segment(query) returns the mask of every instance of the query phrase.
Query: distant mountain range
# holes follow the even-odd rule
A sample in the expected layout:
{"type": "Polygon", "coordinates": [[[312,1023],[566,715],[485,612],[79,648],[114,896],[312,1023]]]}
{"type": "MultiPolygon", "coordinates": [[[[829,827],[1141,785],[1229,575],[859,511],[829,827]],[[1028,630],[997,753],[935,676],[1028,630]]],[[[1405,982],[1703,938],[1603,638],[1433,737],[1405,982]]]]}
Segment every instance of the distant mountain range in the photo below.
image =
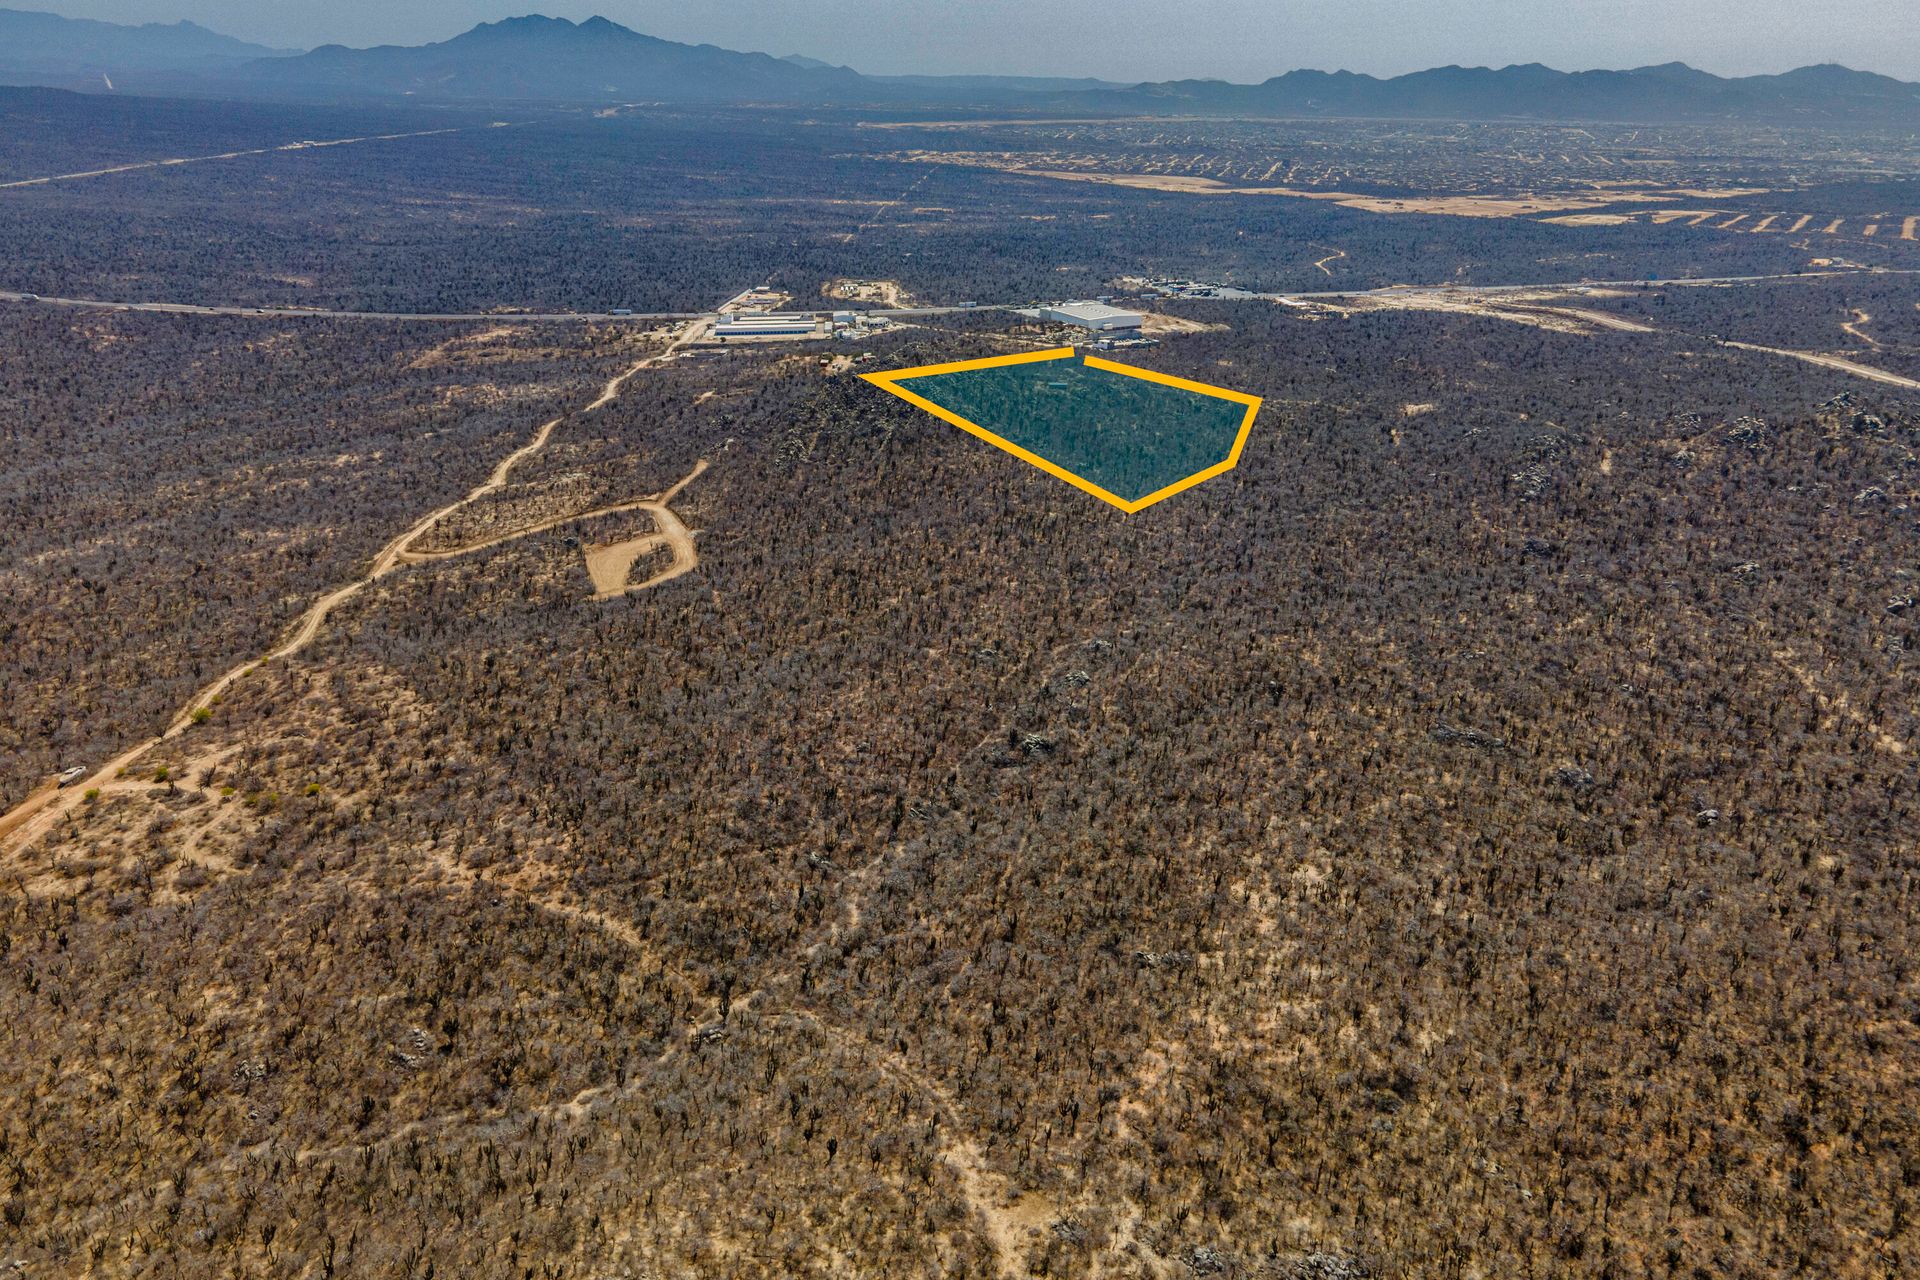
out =
{"type": "Polygon", "coordinates": [[[1721,78],[1679,63],[1622,71],[1561,72],[1535,64],[1498,69],[1446,67],[1385,79],[1347,72],[1293,71],[1253,86],[1203,79],[1128,85],[1098,80],[994,76],[871,76],[795,54],[784,58],[657,39],[597,17],[580,23],[531,15],[482,25],[444,42],[354,50],[337,44],[296,55],[245,44],[192,25],[130,27],[0,9],[0,82],[35,84],[261,98],[383,99],[403,96],[434,101],[651,102],[985,107],[1099,114],[1227,115],[1588,121],[1920,125],[1920,86],[1828,64],[1767,76],[1721,78]]]}
{"type": "Polygon", "coordinates": [[[1920,86],[1835,65],[1810,66],[1778,75],[1720,78],[1678,62],[1632,70],[1561,72],[1535,63],[1496,69],[1447,66],[1384,80],[1347,72],[1294,71],[1254,86],[1212,81],[1179,81],[1083,94],[1081,101],[1121,111],[1411,118],[1592,120],[1625,122],[1752,121],[1771,123],[1912,123],[1920,120],[1920,86]]]}
{"type": "Polygon", "coordinates": [[[0,81],[19,83],[63,83],[75,79],[99,86],[102,75],[136,75],[149,72],[217,73],[291,52],[273,49],[227,37],[189,22],[132,26],[41,13],[0,9],[0,81]]]}
{"type": "Polygon", "coordinates": [[[443,99],[508,99],[562,101],[657,100],[695,102],[750,101],[811,102],[862,97],[863,77],[846,68],[804,66],[760,53],[742,53],[707,45],[694,46],[653,38],[598,17],[576,24],[568,20],[532,16],[482,24],[451,40],[422,46],[383,46],[365,50],[329,45],[285,62],[250,69],[263,79],[277,82],[281,91],[376,96],[404,94],[443,99]]]}

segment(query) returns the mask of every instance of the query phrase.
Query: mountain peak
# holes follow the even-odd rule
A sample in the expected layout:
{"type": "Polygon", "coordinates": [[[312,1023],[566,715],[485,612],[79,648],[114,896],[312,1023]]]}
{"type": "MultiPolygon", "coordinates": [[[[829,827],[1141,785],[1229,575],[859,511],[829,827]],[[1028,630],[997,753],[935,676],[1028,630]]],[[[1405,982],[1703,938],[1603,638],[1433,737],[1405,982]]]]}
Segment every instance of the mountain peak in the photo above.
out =
{"type": "Polygon", "coordinates": [[[0,76],[20,83],[97,84],[103,73],[154,71],[174,74],[172,82],[261,97],[415,96],[423,100],[668,101],[689,103],[858,104],[953,102],[1051,111],[1251,113],[1266,116],[1657,122],[1819,122],[1920,126],[1920,86],[1828,63],[1776,74],[1724,79],[1677,61],[1638,69],[1562,72],[1533,61],[1501,68],[1445,66],[1388,78],[1347,71],[1292,70],[1253,86],[1205,78],[1129,85],[999,76],[871,77],[803,55],[775,56],[660,40],[598,15],[578,21],[533,12],[480,24],[448,40],[424,45],[353,49],[332,45],[297,58],[216,35],[190,22],[139,27],[0,9],[0,76]]]}

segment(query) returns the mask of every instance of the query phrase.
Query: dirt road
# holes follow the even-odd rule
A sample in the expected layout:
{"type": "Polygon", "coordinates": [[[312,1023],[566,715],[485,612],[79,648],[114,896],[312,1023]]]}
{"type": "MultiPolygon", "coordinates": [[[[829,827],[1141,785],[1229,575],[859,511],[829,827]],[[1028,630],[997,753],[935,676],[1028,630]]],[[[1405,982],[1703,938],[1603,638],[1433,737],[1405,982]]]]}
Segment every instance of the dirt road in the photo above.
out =
{"type": "Polygon", "coordinates": [[[23,188],[145,170],[175,167],[197,163],[326,148],[376,141],[388,141],[463,132],[462,127],[315,141],[299,141],[272,147],[238,150],[223,153],[136,162],[90,170],[31,178],[0,183],[0,190],[23,188]]]}
{"type": "Polygon", "coordinates": [[[1348,254],[1345,250],[1336,248],[1331,254],[1316,261],[1312,264],[1330,278],[1333,274],[1327,265],[1330,262],[1347,258],[1348,254]]]}
{"type": "Polygon", "coordinates": [[[1873,318],[1870,312],[1854,307],[1851,321],[1842,323],[1841,327],[1844,332],[1874,348],[1878,349],[1881,345],[1876,339],[1863,331],[1863,327],[1871,323],[1873,318]]]}
{"type": "Polygon", "coordinates": [[[617,314],[609,312],[516,312],[416,313],[356,311],[309,307],[210,305],[156,301],[138,302],[36,295],[18,291],[0,290],[0,300],[53,308],[120,311],[172,315],[234,317],[271,320],[362,320],[451,323],[509,322],[519,324],[659,322],[704,318],[700,312],[656,312],[617,314]]]}
{"type": "Polygon", "coordinates": [[[654,503],[645,507],[655,519],[659,534],[673,554],[673,561],[663,570],[641,583],[629,587],[617,594],[631,594],[647,590],[679,577],[697,567],[698,559],[694,544],[694,535],[668,506],[683,488],[704,471],[708,464],[703,458],[693,471],[654,503]]]}
{"type": "MultiPolygon", "coordinates": [[[[530,441],[501,460],[486,480],[462,497],[425,515],[379,550],[363,576],[320,597],[300,616],[288,637],[263,656],[236,665],[196,693],[181,709],[163,732],[128,749],[82,781],[65,788],[41,788],[0,818],[0,855],[27,848],[82,802],[88,789],[103,788],[153,748],[193,727],[195,714],[207,708],[239,680],[264,663],[291,656],[311,643],[332,611],[402,565],[410,547],[452,513],[504,487],[518,464],[544,449],[564,417],[543,423],[530,441]]],[[[674,357],[693,329],[688,327],[658,354],[643,358],[608,381],[598,397],[578,412],[592,413],[612,402],[629,380],[639,372],[674,357]]],[[[669,511],[674,529],[661,525],[671,544],[677,533],[676,564],[656,581],[684,573],[695,564],[691,535],[669,511]],[[680,566],[683,556],[693,563],[680,566]]],[[[660,499],[661,507],[705,468],[704,462],[660,499]]]]}
{"type": "Polygon", "coordinates": [[[1911,390],[1920,390],[1920,380],[1864,365],[1839,357],[1819,353],[1777,348],[1735,341],[1722,341],[1722,346],[1792,358],[1885,384],[1911,390]]]}
{"type": "Polygon", "coordinates": [[[690,483],[707,470],[709,463],[701,458],[689,474],[664,493],[547,518],[532,524],[454,548],[432,551],[414,551],[402,548],[398,562],[406,564],[428,563],[463,556],[575,522],[634,511],[645,511],[654,517],[659,532],[639,541],[654,541],[673,550],[675,561],[668,571],[642,584],[597,596],[603,598],[636,592],[678,576],[697,566],[698,562],[691,533],[667,505],[690,483]]]}

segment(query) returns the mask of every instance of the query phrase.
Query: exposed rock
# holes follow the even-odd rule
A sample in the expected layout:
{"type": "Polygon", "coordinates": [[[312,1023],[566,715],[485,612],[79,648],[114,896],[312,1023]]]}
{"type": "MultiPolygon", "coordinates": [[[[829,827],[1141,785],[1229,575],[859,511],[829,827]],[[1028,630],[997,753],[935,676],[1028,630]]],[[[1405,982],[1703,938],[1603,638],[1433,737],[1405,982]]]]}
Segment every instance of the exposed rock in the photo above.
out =
{"type": "Polygon", "coordinates": [[[1444,744],[1460,744],[1483,750],[1496,751],[1508,751],[1508,744],[1504,739],[1470,728],[1461,728],[1442,722],[1429,732],[1432,740],[1444,744]]]}

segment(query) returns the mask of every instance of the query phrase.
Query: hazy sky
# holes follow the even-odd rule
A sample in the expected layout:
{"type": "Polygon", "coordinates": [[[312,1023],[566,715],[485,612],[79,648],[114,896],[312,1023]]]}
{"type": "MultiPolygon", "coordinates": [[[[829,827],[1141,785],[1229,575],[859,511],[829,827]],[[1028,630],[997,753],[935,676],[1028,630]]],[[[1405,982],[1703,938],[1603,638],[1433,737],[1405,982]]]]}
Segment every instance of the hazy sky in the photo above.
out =
{"type": "Polygon", "coordinates": [[[1301,66],[1392,74],[1447,63],[1498,65],[1535,60],[1566,69],[1633,66],[1679,59],[1720,74],[1766,73],[1825,60],[1920,80],[1920,24],[1903,12],[1913,0],[607,0],[2,0],[6,5],[123,22],[193,20],[217,30],[271,45],[417,43],[446,38],[476,23],[533,11],[579,19],[599,14],[658,37],[780,54],[799,53],[873,72],[1088,74],[1123,81],[1209,76],[1251,82],[1301,66]]]}

